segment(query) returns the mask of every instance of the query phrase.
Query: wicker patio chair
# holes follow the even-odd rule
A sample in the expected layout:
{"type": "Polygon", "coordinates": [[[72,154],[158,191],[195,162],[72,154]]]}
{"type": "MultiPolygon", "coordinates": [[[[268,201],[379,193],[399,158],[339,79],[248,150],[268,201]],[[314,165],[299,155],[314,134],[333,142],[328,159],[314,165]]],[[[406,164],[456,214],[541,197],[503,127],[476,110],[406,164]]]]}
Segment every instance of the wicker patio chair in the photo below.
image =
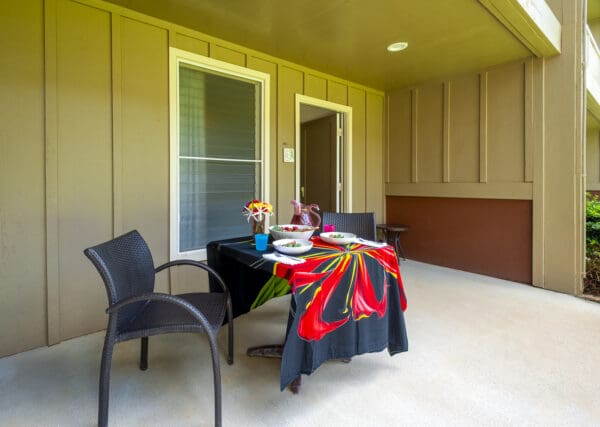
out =
{"type": "Polygon", "coordinates": [[[141,338],[140,370],[147,370],[148,336],[178,332],[198,332],[207,334],[211,351],[213,372],[215,425],[221,426],[221,384],[219,358],[216,337],[226,315],[228,322],[228,363],[233,364],[233,331],[231,301],[228,288],[218,274],[204,263],[188,260],[179,260],[166,263],[155,268],[149,247],[139,233],[135,230],[112,240],[84,250],[85,255],[90,259],[100,273],[106,287],[109,305],[106,311],[109,315],[102,356],[99,386],[99,401],[98,426],[105,427],[108,422],[110,368],[114,345],[119,342],[137,338],[141,338]],[[223,289],[223,293],[194,293],[175,295],[154,292],[155,274],[167,268],[179,265],[192,265],[207,271],[223,289]]]}
{"type": "Polygon", "coordinates": [[[353,233],[362,238],[370,240],[376,240],[376,225],[375,214],[374,212],[352,213],[323,212],[322,224],[334,224],[336,231],[347,232],[353,233]]]}

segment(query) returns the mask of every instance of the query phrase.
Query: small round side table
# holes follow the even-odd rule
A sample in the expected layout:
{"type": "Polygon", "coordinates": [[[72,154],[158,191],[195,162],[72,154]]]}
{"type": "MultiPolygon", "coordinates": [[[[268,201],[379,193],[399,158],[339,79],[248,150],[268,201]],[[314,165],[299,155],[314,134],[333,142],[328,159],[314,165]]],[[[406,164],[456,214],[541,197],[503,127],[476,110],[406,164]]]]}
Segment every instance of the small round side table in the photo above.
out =
{"type": "Polygon", "coordinates": [[[400,234],[405,231],[409,229],[409,225],[399,224],[377,224],[377,229],[382,231],[385,241],[388,243],[389,239],[393,239],[394,247],[396,251],[396,254],[404,260],[406,260],[402,247],[400,243],[400,234]]]}

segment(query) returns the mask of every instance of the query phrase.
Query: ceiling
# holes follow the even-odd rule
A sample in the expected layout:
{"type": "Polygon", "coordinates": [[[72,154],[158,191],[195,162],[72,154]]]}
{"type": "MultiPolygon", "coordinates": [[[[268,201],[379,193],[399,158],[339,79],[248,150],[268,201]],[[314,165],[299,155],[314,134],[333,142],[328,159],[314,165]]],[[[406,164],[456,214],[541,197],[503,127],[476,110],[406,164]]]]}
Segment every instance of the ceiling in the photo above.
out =
{"type": "Polygon", "coordinates": [[[326,0],[168,0],[160,1],[134,0],[109,0],[113,3],[193,29],[256,50],[351,81],[380,89],[396,89],[429,80],[476,70],[530,56],[530,52],[476,0],[420,0],[326,0]],[[405,51],[394,53],[387,52],[386,45],[398,41],[407,41],[410,45],[405,51]]]}
{"type": "Polygon", "coordinates": [[[300,122],[304,123],[328,116],[336,114],[335,111],[315,106],[306,104],[300,104],[300,122]]]}

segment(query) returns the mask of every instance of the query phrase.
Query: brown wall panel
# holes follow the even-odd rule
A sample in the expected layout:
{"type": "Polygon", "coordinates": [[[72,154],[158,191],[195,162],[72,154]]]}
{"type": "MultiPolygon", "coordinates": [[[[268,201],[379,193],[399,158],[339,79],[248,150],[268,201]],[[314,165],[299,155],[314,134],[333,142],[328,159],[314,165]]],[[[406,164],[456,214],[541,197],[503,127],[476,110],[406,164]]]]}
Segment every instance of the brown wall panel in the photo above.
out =
{"type": "Polygon", "coordinates": [[[410,229],[402,234],[401,241],[406,256],[410,259],[524,283],[532,283],[532,202],[528,200],[501,200],[387,196],[387,222],[408,224],[410,229]]]}

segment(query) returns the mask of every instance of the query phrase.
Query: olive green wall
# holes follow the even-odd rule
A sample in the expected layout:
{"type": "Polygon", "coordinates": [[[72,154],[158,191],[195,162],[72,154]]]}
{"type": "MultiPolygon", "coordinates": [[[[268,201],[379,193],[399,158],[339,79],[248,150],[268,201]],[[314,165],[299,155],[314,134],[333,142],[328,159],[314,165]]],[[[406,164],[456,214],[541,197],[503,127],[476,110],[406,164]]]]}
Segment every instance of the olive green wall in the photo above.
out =
{"type": "Polygon", "coordinates": [[[5,35],[3,42],[4,54],[0,56],[0,79],[2,86],[0,93],[0,355],[17,352],[45,344],[46,340],[45,230],[44,159],[44,62],[43,5],[41,0],[24,2],[14,0],[0,3],[0,25],[5,35]]]}
{"type": "Polygon", "coordinates": [[[387,93],[386,196],[409,196],[533,200],[532,263],[534,285],[572,294],[580,294],[583,259],[584,130],[583,125],[585,90],[582,79],[583,7],[581,0],[550,0],[549,5],[562,25],[562,54],[551,58],[533,58],[467,75],[459,76],[387,93]]]}
{"type": "Polygon", "coordinates": [[[526,88],[530,88],[532,81],[526,77],[532,66],[532,61],[528,60],[504,65],[480,72],[429,83],[417,87],[387,92],[388,120],[386,194],[402,196],[474,197],[487,198],[532,199],[532,175],[531,170],[533,158],[531,135],[525,133],[525,112],[532,110],[531,99],[525,99],[526,88]]]}
{"type": "Polygon", "coordinates": [[[600,45],[600,18],[596,19],[588,22],[588,24],[596,42],[596,43],[600,45]]]}
{"type": "MultiPolygon", "coordinates": [[[[98,0],[7,0],[0,3],[0,24],[9,37],[5,38],[0,73],[4,85],[1,96],[0,215],[0,357],[105,328],[106,295],[98,274],[81,252],[84,248],[137,228],[148,242],[157,264],[169,259],[169,149],[168,54],[171,46],[268,73],[271,77],[271,128],[270,201],[276,206],[276,221],[287,221],[292,215],[290,202],[295,196],[295,164],[282,162],[282,148],[295,145],[295,93],[300,93],[353,107],[353,211],[372,210],[384,217],[382,168],[366,168],[367,163],[381,165],[383,156],[383,93],[98,0]]],[[[156,286],[159,291],[184,292],[206,285],[205,276],[187,268],[161,274],[156,286]]]]}

